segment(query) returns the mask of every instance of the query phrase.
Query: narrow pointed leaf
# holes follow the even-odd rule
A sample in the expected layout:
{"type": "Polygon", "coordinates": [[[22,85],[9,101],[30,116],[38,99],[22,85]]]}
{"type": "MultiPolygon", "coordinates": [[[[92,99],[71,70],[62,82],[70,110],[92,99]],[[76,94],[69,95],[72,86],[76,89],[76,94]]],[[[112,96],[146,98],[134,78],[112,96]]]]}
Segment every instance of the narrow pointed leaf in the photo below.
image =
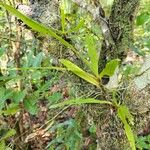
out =
{"type": "Polygon", "coordinates": [[[81,78],[92,84],[97,86],[98,87],[99,87],[99,83],[97,79],[92,75],[84,71],[76,65],[73,63],[67,60],[63,59],[62,58],[60,62],[63,64],[63,65],[67,67],[67,69],[75,74],[81,78]]]}
{"type": "Polygon", "coordinates": [[[130,145],[132,149],[132,150],[136,150],[135,141],[133,133],[130,126],[127,124],[125,124],[124,127],[126,135],[129,141],[130,145]]]}
{"type": "Polygon", "coordinates": [[[92,98],[89,98],[85,99],[75,99],[67,100],[63,102],[56,104],[50,106],[50,108],[55,108],[62,107],[66,105],[74,105],[89,104],[104,104],[113,105],[110,101],[102,100],[97,100],[92,98]]]}
{"type": "Polygon", "coordinates": [[[124,125],[125,133],[127,137],[130,144],[132,150],[136,150],[135,142],[134,135],[129,124],[128,125],[128,121],[133,124],[133,118],[128,109],[126,106],[119,106],[117,114],[118,114],[118,116],[124,125]]]}
{"type": "Polygon", "coordinates": [[[90,59],[90,63],[91,61],[90,66],[90,67],[93,73],[98,77],[98,55],[96,49],[96,45],[94,39],[91,35],[88,35],[88,37],[87,35],[85,40],[88,50],[88,55],[90,59]]]}

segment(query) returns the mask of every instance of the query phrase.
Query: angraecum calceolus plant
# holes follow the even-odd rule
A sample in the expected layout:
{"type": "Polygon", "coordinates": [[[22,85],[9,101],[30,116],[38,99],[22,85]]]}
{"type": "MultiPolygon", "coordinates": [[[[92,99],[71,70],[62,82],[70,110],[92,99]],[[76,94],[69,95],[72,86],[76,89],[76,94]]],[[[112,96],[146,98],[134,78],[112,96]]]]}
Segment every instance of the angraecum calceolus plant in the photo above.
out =
{"type": "MultiPolygon", "coordinates": [[[[80,0],[29,0],[31,1],[15,5],[16,1],[12,1],[13,7],[7,2],[0,2],[0,5],[17,18],[18,22],[22,22],[20,27],[17,22],[19,40],[23,39],[27,42],[25,33],[32,32],[31,42],[26,45],[27,47],[23,49],[21,44],[17,45],[16,49],[21,49],[24,51],[14,53],[14,59],[20,61],[16,61],[16,65],[17,75],[20,79],[19,87],[18,91],[22,94],[21,108],[25,107],[32,115],[36,115],[36,111],[34,107],[29,107],[37,103],[37,99],[48,100],[53,99],[56,103],[50,103],[49,108],[51,119],[40,128],[44,132],[51,130],[51,132],[57,130],[56,136],[51,139],[46,147],[56,149],[76,149],[119,150],[135,150],[141,146],[137,141],[138,137],[141,133],[143,128],[147,123],[149,118],[147,114],[149,114],[149,101],[150,96],[149,89],[149,61],[148,52],[138,51],[138,55],[142,54],[142,59],[137,61],[128,63],[127,59],[129,52],[135,50],[136,45],[134,41],[136,34],[133,30],[135,25],[135,20],[138,12],[137,26],[148,24],[149,16],[148,12],[144,12],[140,17],[139,6],[144,7],[140,4],[140,0],[115,0],[107,3],[103,1],[96,0],[92,1],[80,0]],[[61,115],[69,108],[75,113],[73,117],[77,124],[73,120],[61,123],[55,127],[55,123],[56,119],[59,115],[54,116],[54,112],[60,111],[61,115]],[[49,87],[51,92],[62,89],[64,95],[62,100],[58,93],[50,98],[49,93],[49,87]],[[66,138],[71,136],[69,128],[74,134],[74,139],[70,138],[68,144],[66,138]],[[51,83],[53,75],[58,80],[58,84],[51,83]],[[35,73],[27,80],[27,73],[35,73]],[[66,95],[66,87],[70,89],[66,95]],[[46,83],[54,84],[56,86],[51,86],[46,83]],[[32,53],[28,51],[32,47],[32,53]],[[63,102],[57,102],[60,98],[63,102]],[[29,89],[32,91],[30,96],[29,89]],[[67,133],[64,132],[66,128],[67,133]],[[62,113],[60,110],[63,108],[62,113]]],[[[33,131],[25,140],[30,149],[30,141],[36,132],[33,131]]],[[[1,88],[7,93],[8,88],[11,84],[4,85],[10,79],[6,79],[1,88]]],[[[9,66],[5,71],[4,67],[2,71],[2,76],[9,75],[9,66]]],[[[2,138],[1,144],[5,144],[8,138],[2,138]]],[[[21,109],[22,115],[24,117],[24,109],[21,109]]],[[[11,100],[11,96],[8,95],[7,99],[11,100]]],[[[20,106],[17,105],[17,110],[20,110],[20,106]]],[[[12,136],[16,133],[12,130],[12,136]]],[[[26,131],[19,131],[23,133],[26,131]]],[[[21,139],[23,145],[24,141],[21,139]]],[[[4,111],[3,113],[9,113],[4,111]]]]}

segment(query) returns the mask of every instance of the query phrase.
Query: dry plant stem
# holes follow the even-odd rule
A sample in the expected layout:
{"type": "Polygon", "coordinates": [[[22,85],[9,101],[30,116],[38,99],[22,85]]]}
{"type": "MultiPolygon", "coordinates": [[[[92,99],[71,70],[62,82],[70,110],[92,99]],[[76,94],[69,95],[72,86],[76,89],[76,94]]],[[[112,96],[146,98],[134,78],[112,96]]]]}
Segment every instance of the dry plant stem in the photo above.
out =
{"type": "MultiPolygon", "coordinates": [[[[21,42],[20,42],[22,39],[22,30],[20,26],[18,25],[16,25],[17,30],[17,34],[15,46],[14,59],[16,63],[16,68],[20,68],[21,67],[20,65],[20,61],[21,57],[20,59],[21,55],[20,57],[21,46],[21,42]]],[[[18,90],[21,90],[21,81],[18,81],[18,90]]],[[[17,74],[20,75],[21,74],[20,70],[17,70],[17,74]]]]}
{"type": "Polygon", "coordinates": [[[11,43],[11,37],[12,33],[11,24],[11,17],[8,12],[9,11],[6,11],[6,15],[9,26],[9,43],[11,43]]]}

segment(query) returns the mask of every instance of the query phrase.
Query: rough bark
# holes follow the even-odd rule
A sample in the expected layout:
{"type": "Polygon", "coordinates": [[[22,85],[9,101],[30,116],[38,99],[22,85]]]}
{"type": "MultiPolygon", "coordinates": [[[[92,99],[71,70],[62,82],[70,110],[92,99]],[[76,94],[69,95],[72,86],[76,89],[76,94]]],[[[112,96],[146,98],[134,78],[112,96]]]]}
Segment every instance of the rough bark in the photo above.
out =
{"type": "Polygon", "coordinates": [[[112,59],[118,58],[122,60],[125,58],[129,48],[130,48],[133,43],[132,31],[133,23],[135,17],[135,13],[138,6],[139,6],[139,1],[141,0],[114,0],[111,10],[111,12],[108,22],[109,20],[109,25],[110,31],[112,35],[114,43],[112,45],[111,43],[109,47],[108,48],[104,40],[101,51],[99,59],[99,67],[101,71],[104,67],[107,61],[108,59],[108,61],[112,59]]]}
{"type": "Polygon", "coordinates": [[[31,9],[32,9],[32,13],[33,12],[31,17],[35,20],[45,25],[50,26],[53,28],[58,28],[60,25],[59,7],[59,0],[29,0],[31,9]]]}

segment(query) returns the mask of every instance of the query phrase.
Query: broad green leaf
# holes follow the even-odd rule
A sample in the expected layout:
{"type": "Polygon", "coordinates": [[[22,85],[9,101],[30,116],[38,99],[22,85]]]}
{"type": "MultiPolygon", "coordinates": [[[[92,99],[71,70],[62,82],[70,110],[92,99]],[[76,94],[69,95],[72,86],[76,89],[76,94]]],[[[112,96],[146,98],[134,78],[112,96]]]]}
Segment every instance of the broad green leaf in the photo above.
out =
{"type": "Polygon", "coordinates": [[[93,124],[89,129],[90,134],[91,133],[94,133],[95,134],[97,130],[96,125],[93,124]]]}
{"type": "Polygon", "coordinates": [[[27,68],[32,66],[33,64],[34,59],[34,55],[33,51],[30,51],[30,52],[26,54],[26,58],[27,58],[23,65],[24,68],[27,68]]]}
{"type": "Polygon", "coordinates": [[[96,48],[96,44],[93,37],[91,35],[87,35],[85,39],[86,44],[88,49],[88,55],[90,59],[90,63],[91,61],[90,66],[90,67],[93,73],[98,77],[98,56],[96,48]]]}
{"type": "Polygon", "coordinates": [[[0,82],[0,87],[2,87],[9,81],[10,81],[8,78],[7,80],[1,81],[0,82]]]}
{"type": "Polygon", "coordinates": [[[39,87],[37,91],[39,92],[43,92],[48,91],[53,84],[55,81],[56,83],[56,78],[54,78],[56,77],[52,78],[49,80],[43,85],[39,87]]]}
{"type": "Polygon", "coordinates": [[[15,79],[19,79],[19,76],[14,76],[16,77],[12,76],[14,77],[10,76],[1,76],[0,74],[0,87],[3,87],[5,84],[11,80],[15,79]]]}
{"type": "Polygon", "coordinates": [[[150,135],[146,136],[143,137],[143,136],[136,137],[136,147],[143,150],[144,149],[149,150],[150,148],[150,138],[149,140],[150,135]]]}
{"type": "Polygon", "coordinates": [[[48,99],[51,103],[55,103],[59,101],[59,100],[63,98],[63,97],[62,93],[58,92],[55,93],[50,96],[46,98],[48,98],[48,99]]]}
{"type": "Polygon", "coordinates": [[[67,120],[61,123],[57,124],[56,124],[50,128],[50,131],[54,132],[56,130],[65,126],[75,127],[75,123],[74,119],[70,119],[68,120],[67,120]]]}
{"type": "Polygon", "coordinates": [[[74,105],[89,104],[104,104],[113,105],[112,102],[103,100],[97,100],[92,98],[89,98],[85,99],[75,99],[67,100],[63,102],[56,104],[55,104],[49,107],[51,108],[64,107],[62,106],[69,105],[74,105]]]}
{"type": "Polygon", "coordinates": [[[67,69],[83,79],[92,84],[97,86],[98,88],[99,86],[99,81],[96,79],[98,78],[96,78],[92,75],[84,71],[76,65],[73,63],[67,60],[63,59],[62,58],[60,62],[63,64],[63,65],[67,67],[67,69]]]}
{"type": "Polygon", "coordinates": [[[113,60],[112,60],[106,64],[106,66],[102,71],[100,74],[100,78],[101,78],[105,75],[109,76],[110,78],[114,73],[119,64],[120,60],[119,59],[115,59],[113,60]]]}
{"type": "Polygon", "coordinates": [[[135,143],[134,135],[129,124],[128,125],[128,120],[130,124],[133,124],[133,118],[128,109],[126,106],[121,106],[123,105],[119,106],[117,114],[120,119],[124,125],[125,132],[129,142],[132,150],[136,150],[135,143]]]}
{"type": "Polygon", "coordinates": [[[38,70],[36,70],[32,72],[31,77],[33,80],[37,80],[41,79],[42,75],[42,72],[38,70]]]}

